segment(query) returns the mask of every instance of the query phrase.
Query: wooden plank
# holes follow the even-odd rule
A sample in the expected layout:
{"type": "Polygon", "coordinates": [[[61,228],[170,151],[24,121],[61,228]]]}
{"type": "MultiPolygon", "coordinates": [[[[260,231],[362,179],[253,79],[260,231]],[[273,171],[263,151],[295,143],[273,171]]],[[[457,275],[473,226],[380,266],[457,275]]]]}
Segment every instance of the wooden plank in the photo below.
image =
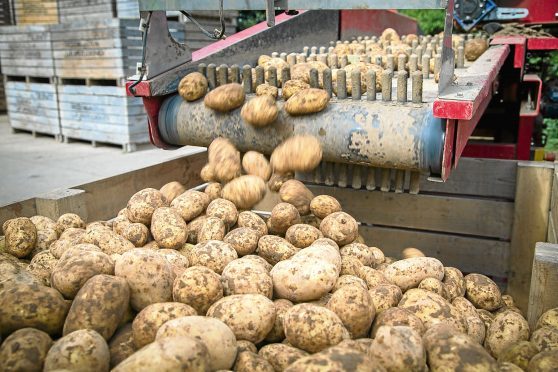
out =
{"type": "Polygon", "coordinates": [[[534,329],[538,318],[547,310],[558,307],[558,245],[539,242],[536,244],[533,262],[529,298],[529,304],[527,314],[527,318],[531,329],[534,329]]]}
{"type": "Polygon", "coordinates": [[[513,203],[508,201],[470,198],[462,198],[450,196],[398,194],[378,191],[357,190],[346,188],[338,188],[313,185],[309,187],[315,195],[324,194],[332,195],[337,198],[345,210],[349,211],[355,218],[361,222],[386,226],[399,227],[486,237],[493,237],[505,240],[511,237],[511,225],[513,218],[513,203]]]}
{"type": "Polygon", "coordinates": [[[517,306],[525,313],[527,312],[532,265],[534,254],[535,244],[546,239],[547,233],[554,165],[543,162],[518,162],[515,203],[515,211],[513,221],[513,231],[511,240],[510,257],[509,263],[510,271],[508,286],[508,293],[512,295],[517,306]]]}
{"type": "Polygon", "coordinates": [[[16,202],[0,207],[0,226],[6,221],[13,218],[22,217],[31,217],[37,214],[36,209],[35,198],[25,200],[16,202]]]}
{"type": "Polygon", "coordinates": [[[80,216],[84,221],[88,221],[88,214],[86,204],[86,196],[85,191],[77,189],[58,189],[42,195],[35,199],[36,204],[37,214],[48,217],[52,219],[57,220],[59,216],[65,213],[74,213],[80,216]]]}
{"type": "Polygon", "coordinates": [[[483,239],[447,234],[441,234],[402,229],[368,226],[359,226],[359,232],[364,238],[367,245],[380,247],[386,256],[401,258],[401,251],[408,247],[414,247],[419,249],[429,256],[438,258],[447,266],[454,266],[467,273],[474,272],[502,278],[507,275],[507,261],[509,254],[509,242],[487,239],[483,239]]]}
{"type": "Polygon", "coordinates": [[[129,134],[119,134],[111,131],[105,132],[97,130],[81,129],[75,129],[66,127],[62,127],[62,136],[71,139],[76,139],[88,141],[92,141],[115,144],[117,145],[134,144],[141,144],[150,142],[147,133],[129,134]]]}

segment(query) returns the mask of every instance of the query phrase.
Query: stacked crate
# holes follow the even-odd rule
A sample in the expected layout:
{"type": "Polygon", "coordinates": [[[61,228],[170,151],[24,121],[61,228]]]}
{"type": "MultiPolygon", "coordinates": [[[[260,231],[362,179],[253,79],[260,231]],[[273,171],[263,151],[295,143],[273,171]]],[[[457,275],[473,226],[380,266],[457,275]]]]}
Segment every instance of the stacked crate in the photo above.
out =
{"type": "Polygon", "coordinates": [[[55,24],[59,22],[58,9],[57,0],[13,0],[14,4],[15,20],[17,25],[46,24],[55,24]]]}
{"type": "MultiPolygon", "coordinates": [[[[11,0],[2,0],[0,3],[0,26],[6,26],[14,24],[13,4],[11,0]]],[[[6,103],[5,89],[4,85],[4,81],[3,77],[0,77],[0,112],[5,112],[7,108],[6,103]]]]}

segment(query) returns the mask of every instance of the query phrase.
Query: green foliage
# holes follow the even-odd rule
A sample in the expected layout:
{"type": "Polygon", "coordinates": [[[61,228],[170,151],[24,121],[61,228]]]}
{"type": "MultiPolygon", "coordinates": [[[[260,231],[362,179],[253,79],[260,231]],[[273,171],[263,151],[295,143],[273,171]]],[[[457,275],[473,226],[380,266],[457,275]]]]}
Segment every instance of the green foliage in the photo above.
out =
{"type": "Polygon", "coordinates": [[[413,18],[417,20],[420,30],[425,34],[436,34],[444,30],[444,26],[445,10],[400,10],[399,12],[413,18]]]}
{"type": "Polygon", "coordinates": [[[260,22],[265,21],[266,17],[265,15],[265,11],[240,11],[239,13],[237,30],[240,31],[248,28],[260,22]]]}
{"type": "Polygon", "coordinates": [[[546,118],[548,119],[544,119],[544,124],[545,122],[546,127],[543,132],[547,137],[547,141],[545,146],[545,150],[552,151],[558,151],[558,119],[550,119],[546,118]]]}

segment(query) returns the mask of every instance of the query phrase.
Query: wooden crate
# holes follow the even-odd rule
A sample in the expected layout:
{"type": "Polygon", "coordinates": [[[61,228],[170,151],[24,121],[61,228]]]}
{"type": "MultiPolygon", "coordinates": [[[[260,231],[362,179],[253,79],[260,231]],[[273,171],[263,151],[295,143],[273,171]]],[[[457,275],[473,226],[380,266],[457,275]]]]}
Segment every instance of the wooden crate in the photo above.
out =
{"type": "Polygon", "coordinates": [[[54,64],[51,41],[50,25],[37,25],[21,26],[12,26],[0,27],[0,63],[3,75],[19,76],[42,77],[46,77],[50,78],[55,76],[54,64]]]}
{"type": "Polygon", "coordinates": [[[7,109],[6,97],[5,93],[4,78],[2,77],[0,77],[0,112],[5,112],[7,109]]]}
{"type": "Polygon", "coordinates": [[[38,78],[5,76],[5,85],[8,114],[10,125],[13,129],[19,129],[31,132],[34,134],[39,133],[52,135],[59,140],[60,134],[60,125],[58,111],[58,96],[56,86],[50,78],[38,78]]]}
{"type": "Polygon", "coordinates": [[[14,14],[13,9],[13,0],[1,0],[0,3],[0,26],[11,25],[15,24],[14,14]]]}
{"type": "MultiPolygon", "coordinates": [[[[141,34],[138,29],[138,20],[110,19],[81,21],[52,26],[52,42],[54,61],[57,76],[62,78],[95,79],[119,79],[135,74],[136,64],[141,61],[142,47],[141,34]]],[[[169,26],[174,37],[180,41],[184,40],[184,33],[183,26],[175,22],[169,26]]]]}
{"type": "Polygon", "coordinates": [[[16,25],[43,24],[56,24],[59,22],[58,7],[57,0],[14,0],[14,6],[16,25]]]}
{"type": "Polygon", "coordinates": [[[147,119],[141,99],[134,97],[127,97],[124,87],[113,80],[77,80],[61,79],[58,88],[61,131],[64,141],[75,139],[90,141],[94,144],[98,142],[115,144],[123,146],[125,152],[135,151],[135,145],[149,142],[147,119]]]}

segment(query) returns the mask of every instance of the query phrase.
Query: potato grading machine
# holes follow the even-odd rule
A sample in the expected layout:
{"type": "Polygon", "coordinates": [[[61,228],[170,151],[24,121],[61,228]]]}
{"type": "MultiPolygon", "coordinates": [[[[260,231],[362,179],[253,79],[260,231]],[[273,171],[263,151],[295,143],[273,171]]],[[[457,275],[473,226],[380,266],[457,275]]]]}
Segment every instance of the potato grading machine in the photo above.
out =
{"type": "MultiPolygon", "coordinates": [[[[257,150],[268,155],[283,140],[293,134],[311,134],[319,138],[323,146],[323,164],[311,175],[296,175],[306,181],[358,188],[418,192],[419,174],[426,174],[431,181],[445,181],[464,155],[485,157],[529,159],[534,121],[538,114],[542,83],[538,76],[525,74],[526,51],[558,49],[558,38],[495,37],[488,48],[475,62],[466,62],[464,55],[464,44],[472,35],[451,38],[455,16],[463,15],[463,10],[454,8],[466,2],[455,0],[346,0],[342,1],[262,0],[140,0],[144,49],[137,75],[127,83],[128,94],[142,97],[149,119],[149,132],[152,143],[161,148],[170,148],[187,145],[207,146],[218,136],[228,137],[240,151],[257,150]],[[249,97],[263,81],[276,86],[289,79],[291,66],[307,61],[321,61],[329,67],[324,70],[311,69],[308,73],[310,85],[328,90],[332,97],[327,109],[317,114],[293,117],[282,111],[277,120],[267,128],[255,128],[243,122],[239,109],[223,115],[205,107],[202,101],[186,102],[176,94],[178,83],[188,72],[199,71],[207,76],[210,89],[228,82],[242,83],[249,97]],[[195,52],[172,39],[168,32],[165,10],[189,10],[266,10],[268,20],[195,52]],[[445,9],[445,28],[442,36],[422,36],[408,41],[403,53],[395,53],[374,35],[380,28],[393,27],[402,34],[417,34],[415,22],[388,9],[445,9]],[[361,44],[364,50],[375,50],[374,45],[383,46],[388,52],[377,56],[372,52],[341,56],[333,55],[337,43],[361,44]],[[487,137],[505,142],[488,144],[467,143],[477,126],[485,117],[489,118],[487,137]],[[265,71],[255,62],[262,53],[286,60],[287,67],[278,71],[273,67],[265,71]],[[380,74],[355,69],[349,74],[343,69],[348,63],[380,64],[384,69],[380,74]],[[375,79],[380,80],[381,89],[376,89],[375,79]],[[429,69],[432,59],[435,73],[429,69]],[[285,11],[276,16],[277,9],[285,11]],[[501,135],[503,128],[508,135],[501,135]]],[[[221,29],[214,32],[210,37],[221,38],[225,32],[221,29]]],[[[278,99],[279,108],[285,103],[278,99]]]]}

